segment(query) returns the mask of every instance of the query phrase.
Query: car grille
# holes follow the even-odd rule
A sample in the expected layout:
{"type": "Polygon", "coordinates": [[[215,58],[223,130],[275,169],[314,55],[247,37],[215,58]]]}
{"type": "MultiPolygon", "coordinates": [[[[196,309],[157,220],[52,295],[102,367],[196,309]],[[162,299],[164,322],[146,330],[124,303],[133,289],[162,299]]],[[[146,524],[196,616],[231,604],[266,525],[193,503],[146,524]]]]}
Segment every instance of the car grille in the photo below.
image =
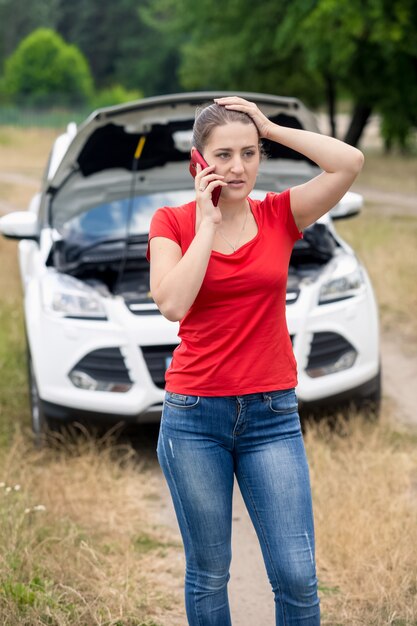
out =
{"type": "MultiPolygon", "coordinates": [[[[152,380],[157,387],[164,388],[165,386],[165,374],[168,364],[167,360],[172,359],[172,353],[179,344],[175,344],[171,345],[149,346],[140,346],[145,359],[146,364],[151,375],[152,380]]],[[[294,335],[290,335],[291,342],[293,343],[294,335]]]]}
{"type": "Polygon", "coordinates": [[[331,365],[336,362],[346,353],[355,349],[344,337],[336,333],[330,332],[317,332],[319,333],[314,333],[310,348],[310,352],[306,370],[313,370],[331,365]]]}
{"type": "Polygon", "coordinates": [[[112,348],[106,348],[93,351],[84,356],[72,369],[84,372],[93,378],[94,380],[106,382],[121,383],[132,383],[131,379],[122,354],[119,348],[116,347],[112,348]]]}
{"type": "Polygon", "coordinates": [[[161,315],[160,311],[154,303],[147,303],[131,301],[132,302],[125,302],[130,311],[135,315],[161,315]]]}
{"type": "Polygon", "coordinates": [[[155,385],[160,388],[165,388],[165,372],[169,363],[167,362],[171,359],[173,350],[177,347],[178,343],[173,345],[145,346],[140,347],[144,356],[146,364],[150,373],[152,379],[155,385]]]}
{"type": "Polygon", "coordinates": [[[296,302],[299,296],[300,292],[299,288],[298,290],[287,290],[286,295],[286,304],[288,305],[292,304],[296,302]]]}

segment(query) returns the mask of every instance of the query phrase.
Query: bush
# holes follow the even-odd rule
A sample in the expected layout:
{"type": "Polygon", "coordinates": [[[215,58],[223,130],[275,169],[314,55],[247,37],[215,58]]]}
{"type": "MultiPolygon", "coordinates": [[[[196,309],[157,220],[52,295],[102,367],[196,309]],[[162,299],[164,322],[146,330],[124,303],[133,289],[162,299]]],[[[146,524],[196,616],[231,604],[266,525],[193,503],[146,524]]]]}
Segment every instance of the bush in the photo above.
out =
{"type": "Polygon", "coordinates": [[[6,60],[3,89],[13,102],[29,106],[62,105],[79,105],[89,101],[93,92],[93,81],[87,61],[80,51],[76,46],[67,44],[57,33],[50,29],[41,28],[34,31],[21,42],[13,54],[6,60]]]}
{"type": "Polygon", "coordinates": [[[138,90],[128,90],[120,85],[114,85],[98,92],[91,98],[91,105],[93,109],[115,105],[139,99],[143,97],[143,93],[138,90]]]}

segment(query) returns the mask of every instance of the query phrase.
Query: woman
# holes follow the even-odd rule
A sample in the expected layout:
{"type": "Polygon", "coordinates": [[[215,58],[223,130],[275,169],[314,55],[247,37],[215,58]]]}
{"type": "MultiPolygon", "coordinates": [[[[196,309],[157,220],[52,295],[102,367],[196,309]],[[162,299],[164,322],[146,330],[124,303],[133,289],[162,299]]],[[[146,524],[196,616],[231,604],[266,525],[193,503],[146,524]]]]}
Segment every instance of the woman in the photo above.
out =
{"type": "Polygon", "coordinates": [[[153,217],[149,238],[152,295],[164,317],[180,323],[180,341],[166,374],[166,393],[157,449],[158,458],[170,489],[185,548],[186,563],[185,598],[188,621],[191,626],[229,626],[231,622],[227,591],[231,553],[232,492],[235,475],[257,533],[275,599],[276,625],[317,626],[320,620],[314,550],[314,530],[308,467],[301,432],[296,397],[297,371],[285,318],[286,283],[291,249],[303,230],[335,205],[349,188],[363,165],[362,152],[333,138],[306,131],[282,127],[267,119],[255,104],[239,97],[224,97],[197,112],[192,141],[210,167],[198,167],[195,182],[196,201],[180,207],[159,209],[153,217]],[[323,172],[310,181],[277,194],[270,192],[262,202],[250,199],[260,164],[262,137],[278,142],[303,154],[322,168],[323,172]],[[220,184],[222,188],[218,207],[212,204],[212,190],[220,184]]]}

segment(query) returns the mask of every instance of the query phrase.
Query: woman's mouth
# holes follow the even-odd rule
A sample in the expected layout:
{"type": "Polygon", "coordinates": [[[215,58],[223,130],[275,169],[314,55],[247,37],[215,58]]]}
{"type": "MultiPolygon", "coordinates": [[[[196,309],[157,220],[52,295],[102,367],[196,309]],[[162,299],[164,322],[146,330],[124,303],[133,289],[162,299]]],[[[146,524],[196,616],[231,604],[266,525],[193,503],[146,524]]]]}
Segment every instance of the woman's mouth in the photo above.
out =
{"type": "Polygon", "coordinates": [[[228,187],[235,188],[239,188],[245,185],[245,181],[236,179],[237,180],[234,180],[228,181],[228,187]]]}

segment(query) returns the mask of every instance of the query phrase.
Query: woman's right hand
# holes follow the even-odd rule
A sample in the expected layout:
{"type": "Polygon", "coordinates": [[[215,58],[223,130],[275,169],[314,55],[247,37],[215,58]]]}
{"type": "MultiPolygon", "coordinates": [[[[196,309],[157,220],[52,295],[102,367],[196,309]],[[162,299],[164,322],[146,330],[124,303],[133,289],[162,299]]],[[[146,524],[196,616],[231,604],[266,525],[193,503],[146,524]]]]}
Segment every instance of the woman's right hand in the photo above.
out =
{"type": "Polygon", "coordinates": [[[214,206],[212,199],[212,191],[218,186],[227,186],[227,183],[223,180],[224,176],[214,173],[215,166],[210,166],[204,169],[197,163],[196,167],[197,173],[195,179],[196,200],[201,212],[201,220],[206,220],[218,225],[222,222],[222,216],[219,207],[214,206]]]}

